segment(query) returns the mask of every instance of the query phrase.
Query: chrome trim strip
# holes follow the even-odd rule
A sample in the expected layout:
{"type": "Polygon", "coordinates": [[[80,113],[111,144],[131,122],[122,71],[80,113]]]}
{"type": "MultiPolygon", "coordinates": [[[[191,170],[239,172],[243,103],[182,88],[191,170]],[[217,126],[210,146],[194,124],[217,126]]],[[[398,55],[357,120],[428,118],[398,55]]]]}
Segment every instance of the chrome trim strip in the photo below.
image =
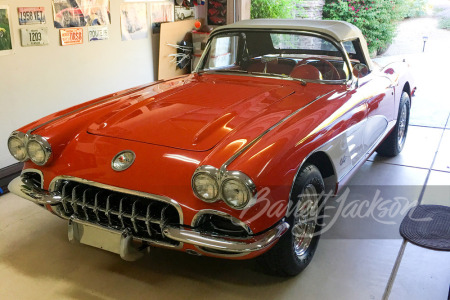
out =
{"type": "Polygon", "coordinates": [[[258,235],[240,239],[237,238],[221,237],[200,233],[193,230],[179,227],[170,226],[166,226],[163,231],[163,234],[167,237],[174,240],[185,243],[214,250],[235,253],[248,253],[265,249],[275,243],[289,228],[289,224],[286,222],[281,222],[280,224],[265,233],[258,235]]]}
{"type": "Polygon", "coordinates": [[[221,166],[220,171],[222,173],[226,172],[228,166],[238,157],[255,144],[260,140],[268,133],[297,114],[301,111],[315,102],[320,99],[334,92],[334,90],[331,91],[325,94],[319,96],[304,106],[298,109],[278,122],[267,129],[257,137],[241,149],[238,151],[232,156],[221,166]]]}
{"type": "Polygon", "coordinates": [[[58,181],[63,180],[73,181],[78,182],[96,187],[105,189],[121,193],[128,194],[159,201],[167,203],[175,207],[179,214],[180,220],[180,224],[183,224],[183,213],[180,204],[176,201],[170,198],[164,196],[156,195],[138,191],[131,190],[123,188],[112,186],[96,182],[80,178],[70,176],[62,175],[63,176],[58,176],[54,178],[50,184],[49,189],[50,193],[56,190],[57,186],[56,185],[58,181]]]}
{"type": "Polygon", "coordinates": [[[201,217],[204,215],[209,215],[207,214],[213,215],[217,215],[221,217],[229,219],[231,222],[244,228],[249,235],[253,235],[253,233],[249,226],[240,220],[226,213],[216,210],[210,209],[206,209],[198,212],[193,218],[191,224],[192,227],[197,227],[201,217]]]}
{"type": "Polygon", "coordinates": [[[84,106],[77,109],[69,112],[53,119],[43,123],[27,131],[27,134],[30,134],[40,128],[53,122],[70,115],[78,112],[96,105],[104,102],[116,99],[120,97],[126,96],[138,91],[149,87],[156,84],[163,82],[164,80],[160,81],[158,81],[147,85],[138,87],[131,90],[122,94],[116,94],[112,96],[102,100],[100,100],[96,102],[89,105],[84,106]]]}

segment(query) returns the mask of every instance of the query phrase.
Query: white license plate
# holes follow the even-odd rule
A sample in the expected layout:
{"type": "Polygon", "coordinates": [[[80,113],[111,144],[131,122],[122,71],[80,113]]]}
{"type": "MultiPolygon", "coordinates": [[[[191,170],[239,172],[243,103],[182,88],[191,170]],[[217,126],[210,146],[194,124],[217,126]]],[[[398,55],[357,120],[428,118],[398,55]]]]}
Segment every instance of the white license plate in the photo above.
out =
{"type": "Polygon", "coordinates": [[[120,251],[121,240],[122,234],[119,232],[113,232],[99,227],[82,224],[71,221],[69,224],[69,241],[77,241],[83,244],[106,250],[118,254],[122,253],[120,251]]]}

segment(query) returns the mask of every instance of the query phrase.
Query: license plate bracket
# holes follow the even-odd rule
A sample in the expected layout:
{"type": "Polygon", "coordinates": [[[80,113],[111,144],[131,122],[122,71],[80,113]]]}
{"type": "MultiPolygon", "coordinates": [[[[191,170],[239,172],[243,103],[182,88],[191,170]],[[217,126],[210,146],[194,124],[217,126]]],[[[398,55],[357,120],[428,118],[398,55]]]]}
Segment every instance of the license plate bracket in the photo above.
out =
{"type": "Polygon", "coordinates": [[[75,243],[79,243],[102,249],[120,255],[122,259],[129,261],[134,261],[143,256],[142,252],[136,249],[133,245],[133,237],[130,230],[126,229],[122,231],[103,227],[95,224],[91,224],[84,221],[71,218],[68,225],[68,237],[70,242],[75,243]]]}

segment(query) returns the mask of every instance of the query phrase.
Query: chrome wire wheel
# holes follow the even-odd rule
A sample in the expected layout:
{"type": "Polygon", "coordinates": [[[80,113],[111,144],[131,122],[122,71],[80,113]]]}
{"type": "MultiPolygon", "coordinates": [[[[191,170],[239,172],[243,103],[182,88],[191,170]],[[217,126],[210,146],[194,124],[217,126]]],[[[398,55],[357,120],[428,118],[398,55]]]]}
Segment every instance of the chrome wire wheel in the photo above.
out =
{"type": "Polygon", "coordinates": [[[294,251],[298,258],[304,255],[308,249],[313,239],[316,227],[319,205],[320,195],[318,195],[317,191],[313,184],[308,184],[303,190],[300,200],[297,205],[294,217],[294,224],[292,230],[294,251]]]}
{"type": "Polygon", "coordinates": [[[402,104],[400,117],[398,121],[399,123],[397,141],[399,150],[400,149],[402,149],[406,139],[407,125],[407,106],[406,102],[402,104]]]}

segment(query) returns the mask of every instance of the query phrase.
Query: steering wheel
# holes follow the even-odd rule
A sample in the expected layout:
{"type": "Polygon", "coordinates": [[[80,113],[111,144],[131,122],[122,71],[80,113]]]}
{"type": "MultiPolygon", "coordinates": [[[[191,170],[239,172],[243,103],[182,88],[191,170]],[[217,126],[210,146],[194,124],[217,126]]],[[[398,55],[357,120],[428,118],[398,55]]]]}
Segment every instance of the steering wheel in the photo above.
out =
{"type": "Polygon", "coordinates": [[[317,57],[307,57],[298,63],[297,66],[304,64],[306,64],[308,60],[318,60],[324,63],[329,66],[332,72],[333,78],[334,79],[338,80],[340,79],[340,75],[338,71],[335,66],[328,61],[324,59],[317,57]]]}

